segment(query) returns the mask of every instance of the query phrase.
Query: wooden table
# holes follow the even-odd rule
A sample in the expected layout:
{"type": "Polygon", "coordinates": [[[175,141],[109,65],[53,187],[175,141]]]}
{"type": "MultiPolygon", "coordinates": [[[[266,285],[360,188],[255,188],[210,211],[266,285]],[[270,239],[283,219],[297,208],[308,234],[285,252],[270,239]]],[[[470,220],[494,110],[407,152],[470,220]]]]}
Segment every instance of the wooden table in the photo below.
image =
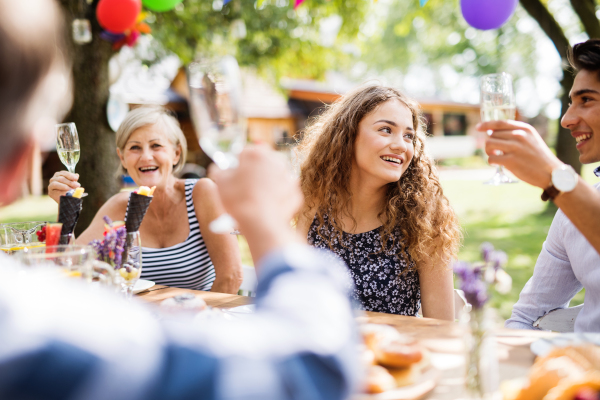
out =
{"type": "MultiPolygon", "coordinates": [[[[372,312],[366,312],[357,318],[358,322],[364,322],[385,324],[393,326],[401,332],[418,338],[424,346],[428,348],[432,355],[432,361],[436,360],[447,367],[440,369],[440,379],[436,387],[425,399],[432,400],[441,400],[460,399],[464,398],[464,363],[463,342],[465,335],[465,330],[460,324],[451,322],[425,318],[419,318],[372,312]]],[[[531,343],[541,337],[547,337],[555,334],[547,332],[514,330],[501,328],[496,331],[496,340],[499,363],[499,372],[501,381],[525,376],[533,363],[535,357],[529,347],[531,343]]],[[[157,285],[145,292],[140,293],[136,296],[148,302],[158,304],[164,299],[185,293],[192,293],[203,298],[209,306],[226,309],[252,303],[252,298],[243,296],[175,288],[157,285]]]]}

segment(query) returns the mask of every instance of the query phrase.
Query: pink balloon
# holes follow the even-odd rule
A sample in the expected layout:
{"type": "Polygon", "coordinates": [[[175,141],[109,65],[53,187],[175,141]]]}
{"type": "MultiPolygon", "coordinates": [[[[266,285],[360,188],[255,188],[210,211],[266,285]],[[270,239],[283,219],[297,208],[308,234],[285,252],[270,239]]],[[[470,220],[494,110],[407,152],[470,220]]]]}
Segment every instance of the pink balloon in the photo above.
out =
{"type": "Polygon", "coordinates": [[[515,10],[519,0],[461,0],[461,11],[466,21],[475,28],[482,30],[498,29],[509,20],[515,10]]]}

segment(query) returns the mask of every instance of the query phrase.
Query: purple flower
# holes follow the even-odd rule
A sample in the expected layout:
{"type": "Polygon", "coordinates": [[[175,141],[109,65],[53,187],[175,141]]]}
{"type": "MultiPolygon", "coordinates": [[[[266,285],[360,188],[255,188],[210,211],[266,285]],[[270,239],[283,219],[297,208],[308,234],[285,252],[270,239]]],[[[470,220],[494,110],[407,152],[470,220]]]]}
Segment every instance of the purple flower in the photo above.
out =
{"type": "Polygon", "coordinates": [[[494,252],[494,247],[491,243],[487,242],[485,242],[481,244],[480,249],[482,258],[485,263],[491,261],[491,257],[493,252],[494,252]]]}
{"type": "Polygon", "coordinates": [[[111,219],[107,216],[104,216],[103,219],[107,225],[108,225],[112,227],[112,223],[113,223],[111,219]]]}
{"type": "Polygon", "coordinates": [[[116,267],[120,267],[122,263],[122,254],[124,250],[127,232],[125,227],[121,227],[116,230],[116,237],[114,253],[114,259],[116,267]]]}
{"type": "Polygon", "coordinates": [[[472,305],[473,308],[482,308],[488,298],[487,295],[487,291],[485,283],[481,281],[482,269],[481,265],[474,267],[468,263],[459,261],[454,264],[454,270],[460,279],[460,289],[464,291],[468,303],[472,305]]]}
{"type": "Polygon", "coordinates": [[[493,252],[490,260],[492,263],[493,267],[496,271],[502,268],[506,265],[508,258],[506,253],[502,251],[498,250],[493,252]]]}

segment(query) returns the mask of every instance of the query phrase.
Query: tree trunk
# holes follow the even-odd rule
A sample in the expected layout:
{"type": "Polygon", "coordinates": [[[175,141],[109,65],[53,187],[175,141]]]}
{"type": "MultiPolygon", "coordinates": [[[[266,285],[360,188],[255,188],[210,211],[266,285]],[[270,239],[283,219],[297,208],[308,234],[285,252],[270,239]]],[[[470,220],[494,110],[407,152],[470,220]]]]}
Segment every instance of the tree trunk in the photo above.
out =
{"type": "MultiPolygon", "coordinates": [[[[561,81],[562,92],[561,97],[561,119],[567,109],[569,102],[569,95],[573,82],[573,77],[567,69],[568,64],[567,55],[567,51],[570,45],[561,27],[543,3],[539,0],[520,0],[521,5],[538,23],[542,29],[552,41],[561,57],[563,68],[563,78],[561,81]]],[[[579,174],[581,170],[581,164],[579,161],[579,154],[576,148],[574,139],[572,137],[569,130],[561,127],[559,119],[557,140],[555,148],[558,158],[565,163],[571,165],[579,174]]]]}
{"type": "MultiPolygon", "coordinates": [[[[565,163],[571,165],[580,174],[582,165],[579,159],[579,153],[576,147],[576,143],[569,129],[562,128],[559,118],[558,125],[558,132],[556,144],[556,154],[559,159],[565,163]]],[[[573,84],[574,78],[571,72],[563,69],[563,78],[561,81],[562,92],[561,97],[561,119],[566,112],[570,103],[569,94],[573,84]]]]}
{"type": "Polygon", "coordinates": [[[101,206],[119,189],[115,174],[118,164],[115,148],[115,135],[108,125],[105,111],[109,93],[108,61],[113,53],[110,43],[99,38],[101,30],[95,18],[95,8],[97,1],[88,6],[85,0],[61,0],[69,33],[72,19],[85,17],[91,21],[93,39],[91,43],[82,45],[72,44],[74,99],[73,107],[67,119],[76,124],[80,139],[81,157],[75,171],[80,174],[80,182],[88,194],[83,203],[83,209],[76,230],[76,235],[86,229],[101,206]]]}

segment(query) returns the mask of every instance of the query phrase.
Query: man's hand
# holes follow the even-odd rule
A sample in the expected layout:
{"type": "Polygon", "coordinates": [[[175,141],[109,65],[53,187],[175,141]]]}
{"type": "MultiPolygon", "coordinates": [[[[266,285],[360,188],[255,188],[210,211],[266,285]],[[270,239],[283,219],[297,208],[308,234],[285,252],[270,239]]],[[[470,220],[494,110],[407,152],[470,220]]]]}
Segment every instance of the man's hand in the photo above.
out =
{"type": "Polygon", "coordinates": [[[53,177],[50,179],[50,183],[48,187],[48,195],[59,204],[60,196],[64,195],[70,190],[75,189],[81,186],[78,181],[79,177],[79,174],[76,174],[65,171],[60,171],[55,173],[53,177]]]}
{"type": "Polygon", "coordinates": [[[490,137],[486,139],[485,150],[489,157],[489,163],[504,166],[518,178],[532,185],[545,189],[551,184],[551,174],[553,170],[563,164],[550,150],[536,130],[531,125],[517,121],[491,121],[482,123],[477,126],[478,131],[493,131],[490,137]]]}
{"type": "Polygon", "coordinates": [[[302,204],[303,200],[298,181],[293,177],[290,169],[285,160],[280,155],[265,147],[249,146],[240,155],[240,164],[238,168],[224,171],[216,168],[211,168],[210,175],[216,183],[225,209],[238,223],[241,233],[246,236],[254,259],[255,265],[268,252],[298,239],[292,230],[290,224],[291,220],[302,204]]]}

